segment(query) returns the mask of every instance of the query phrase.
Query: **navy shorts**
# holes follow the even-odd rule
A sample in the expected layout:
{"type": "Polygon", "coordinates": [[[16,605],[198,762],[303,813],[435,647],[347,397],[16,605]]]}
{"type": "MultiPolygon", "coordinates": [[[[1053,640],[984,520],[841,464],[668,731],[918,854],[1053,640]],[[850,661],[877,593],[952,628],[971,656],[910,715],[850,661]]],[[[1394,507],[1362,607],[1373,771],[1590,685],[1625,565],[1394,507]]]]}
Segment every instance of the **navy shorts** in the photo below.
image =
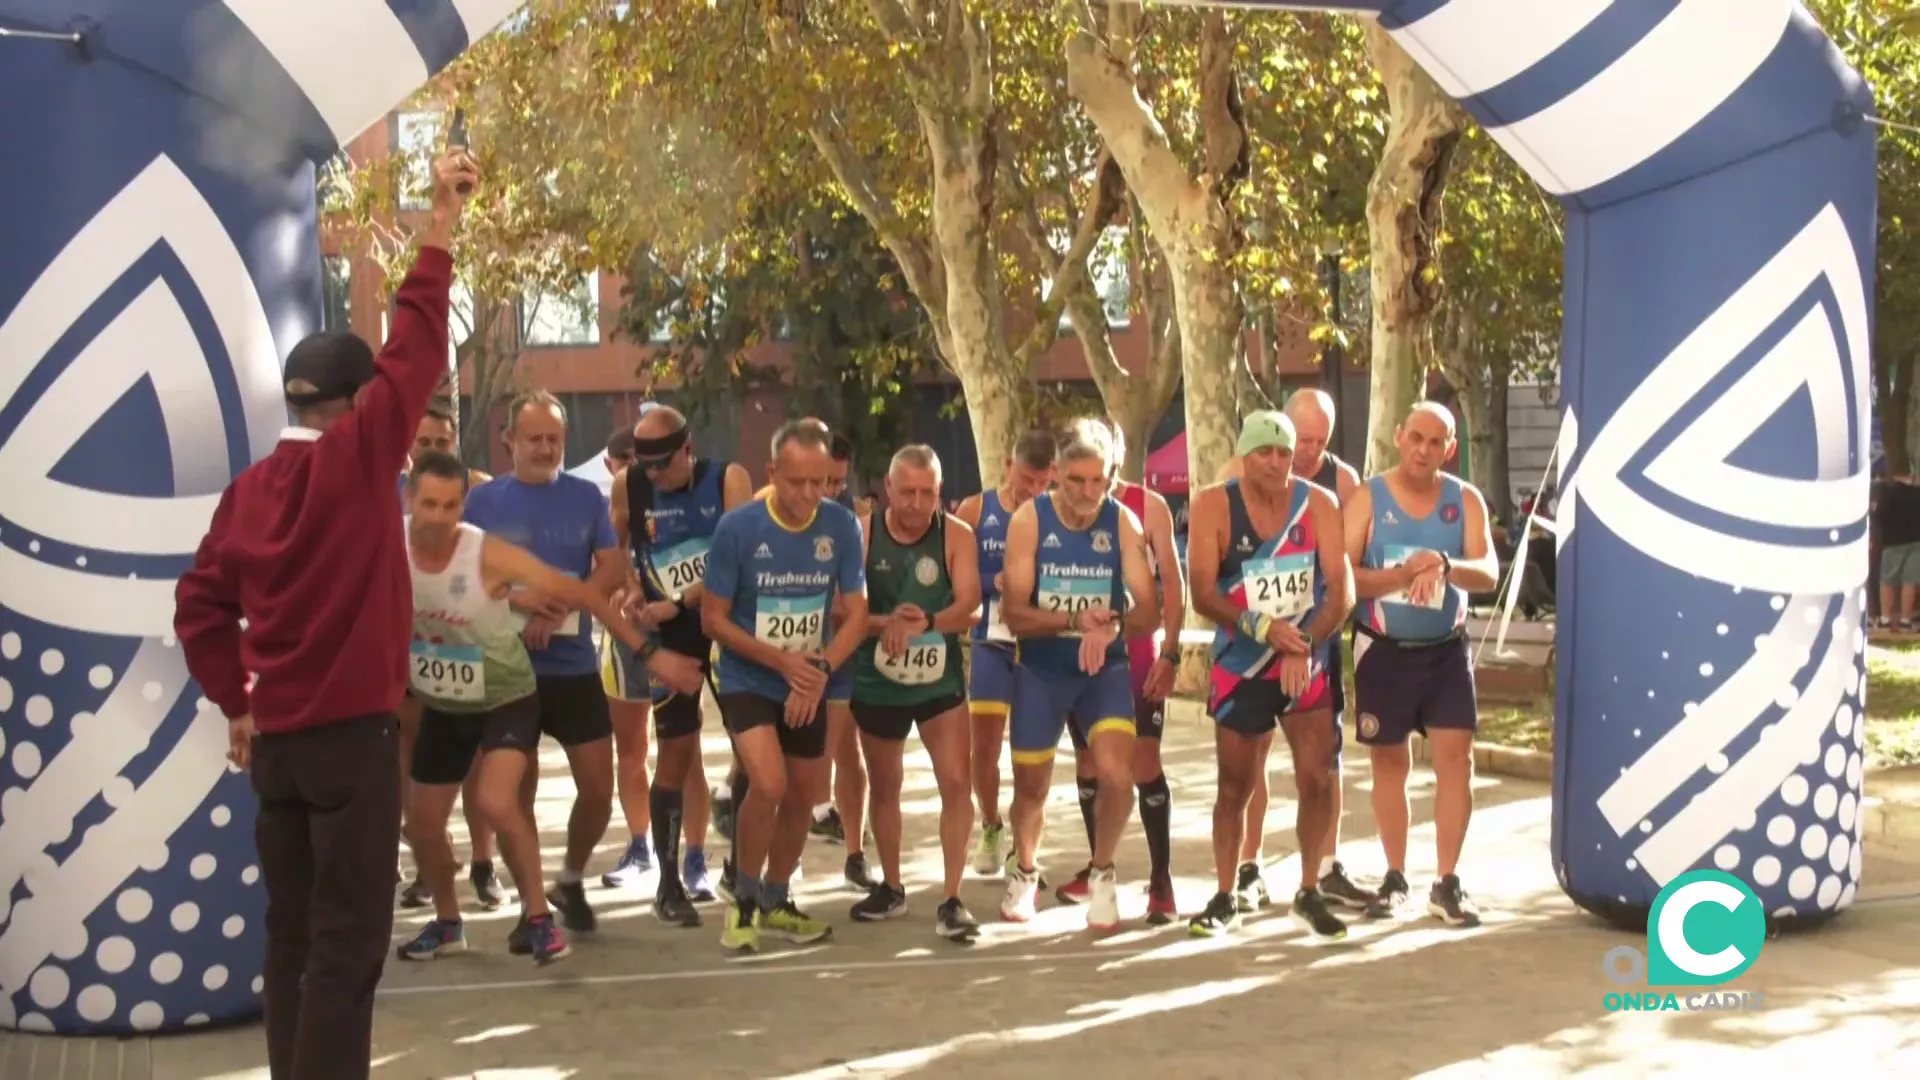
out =
{"type": "Polygon", "coordinates": [[[1014,699],[1015,667],[1014,648],[1010,645],[977,641],[972,646],[968,693],[971,710],[976,713],[1005,716],[1009,713],[1014,699]]]}
{"type": "Polygon", "coordinates": [[[1017,765],[1047,764],[1054,758],[1062,732],[1070,723],[1088,740],[1104,732],[1124,732],[1132,736],[1135,730],[1135,706],[1125,659],[1105,666],[1096,676],[1043,674],[1023,665],[1015,669],[1015,689],[1009,727],[1012,761],[1017,765]]]}
{"type": "Polygon", "coordinates": [[[1360,743],[1371,746],[1402,745],[1413,732],[1425,734],[1434,729],[1475,731],[1478,719],[1474,677],[1469,646],[1464,635],[1434,643],[1406,644],[1360,632],[1355,635],[1355,703],[1359,716],[1357,732],[1360,743]]]}

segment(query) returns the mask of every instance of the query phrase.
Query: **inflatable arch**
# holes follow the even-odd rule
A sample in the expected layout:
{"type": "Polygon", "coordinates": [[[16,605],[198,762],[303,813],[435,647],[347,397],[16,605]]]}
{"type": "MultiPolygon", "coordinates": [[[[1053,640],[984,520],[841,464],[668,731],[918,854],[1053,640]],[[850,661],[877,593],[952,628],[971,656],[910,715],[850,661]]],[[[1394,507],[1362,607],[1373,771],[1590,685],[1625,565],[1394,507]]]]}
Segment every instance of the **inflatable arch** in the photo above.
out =
{"type": "MultiPolygon", "coordinates": [[[[1743,874],[1774,912],[1811,919],[1847,905],[1858,882],[1869,335],[1875,183],[1871,98],[1804,11],[1789,0],[1397,0],[1319,5],[1273,1],[1237,5],[1371,10],[1569,211],[1562,503],[1564,557],[1553,850],[1562,886],[1582,905],[1624,921],[1642,918],[1662,883],[1697,865],[1743,874]]],[[[172,589],[229,478],[272,446],[284,417],[276,369],[321,310],[313,169],[519,6],[516,0],[11,0],[0,22],[0,144],[23,149],[0,172],[0,631],[0,1026],[78,1034],[167,1030],[257,1016],[264,902],[253,852],[251,792],[224,764],[224,724],[190,684],[171,631],[172,589]]]]}

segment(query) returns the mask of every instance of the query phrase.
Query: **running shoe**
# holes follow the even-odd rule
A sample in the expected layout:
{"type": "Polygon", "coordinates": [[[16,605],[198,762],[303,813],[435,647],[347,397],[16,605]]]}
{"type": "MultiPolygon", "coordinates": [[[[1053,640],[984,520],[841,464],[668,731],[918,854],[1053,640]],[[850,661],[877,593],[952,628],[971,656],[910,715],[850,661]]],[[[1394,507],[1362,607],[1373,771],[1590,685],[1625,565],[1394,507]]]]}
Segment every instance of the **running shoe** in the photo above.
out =
{"type": "Polygon", "coordinates": [[[1428,913],[1453,926],[1472,927],[1480,925],[1481,917],[1476,905],[1461,886],[1458,875],[1447,875],[1433,885],[1428,902],[1428,913]]]}
{"type": "Polygon", "coordinates": [[[1087,903],[1090,893],[1090,884],[1089,879],[1092,871],[1090,866],[1080,870],[1073,879],[1059,887],[1055,892],[1056,898],[1064,904],[1074,905],[1087,903]]]}
{"type": "Polygon", "coordinates": [[[686,928],[697,928],[703,924],[701,918],[681,882],[665,882],[656,896],[654,911],[657,919],[664,924],[686,928]]]}
{"type": "Polygon", "coordinates": [[[822,920],[816,919],[802,912],[790,898],[777,907],[764,913],[761,918],[762,928],[797,945],[806,945],[827,939],[833,934],[831,925],[822,920]]]}
{"type": "Polygon", "coordinates": [[[851,907],[850,918],[859,922],[875,922],[887,920],[907,914],[908,909],[907,896],[903,889],[899,889],[880,883],[872,886],[866,896],[851,907]]]}
{"type": "Polygon", "coordinates": [[[562,959],[570,954],[570,949],[553,915],[549,913],[527,920],[530,951],[536,963],[543,965],[562,959]]]}
{"type": "Polygon", "coordinates": [[[614,869],[602,876],[602,884],[608,888],[626,888],[639,884],[642,878],[654,871],[653,851],[650,840],[645,837],[634,837],[630,841],[614,869]]]}
{"type": "Polygon", "coordinates": [[[472,865],[470,872],[470,882],[483,909],[489,911],[499,910],[507,901],[507,894],[490,860],[476,860],[472,865]]]}
{"type": "Polygon", "coordinates": [[[583,882],[557,883],[547,895],[548,903],[559,915],[561,921],[567,930],[579,933],[590,933],[597,929],[597,918],[586,898],[583,882]]]}
{"type": "Polygon", "coordinates": [[[1233,896],[1238,912],[1248,914],[1270,905],[1270,895],[1258,862],[1244,862],[1238,869],[1233,896]]]}
{"type": "Polygon", "coordinates": [[[1174,889],[1171,879],[1167,877],[1155,881],[1149,884],[1147,914],[1146,921],[1148,925],[1157,926],[1168,925],[1178,917],[1178,912],[1174,889]]]}
{"type": "Polygon", "coordinates": [[[979,925],[957,896],[944,901],[936,911],[936,933],[947,940],[959,943],[969,943],[978,938],[981,932],[979,925]]]}
{"type": "Polygon", "coordinates": [[[688,897],[695,903],[709,903],[717,899],[715,883],[709,871],[704,851],[700,849],[688,849],[683,860],[683,880],[688,897]]]}
{"type": "Polygon", "coordinates": [[[978,875],[992,876],[1000,871],[1006,854],[1007,840],[1005,824],[988,824],[983,827],[973,862],[973,868],[978,875]]]}
{"type": "Polygon", "coordinates": [[[1291,917],[1295,923],[1320,939],[1326,941],[1341,941],[1347,936],[1347,925],[1331,912],[1323,895],[1316,889],[1303,889],[1295,894],[1291,907],[1291,917]]]}
{"type": "Polygon", "coordinates": [[[1194,916],[1189,922],[1189,936],[1208,938],[1224,935],[1237,928],[1241,920],[1241,912],[1237,899],[1233,894],[1222,892],[1215,895],[1201,914],[1194,916]]]}
{"type": "Polygon", "coordinates": [[[1087,924],[1090,929],[1103,932],[1116,929],[1121,923],[1117,897],[1117,871],[1110,867],[1103,870],[1089,870],[1089,898],[1087,906],[1087,924]]]}
{"type": "Polygon", "coordinates": [[[1000,909],[1000,915],[1003,921],[1016,922],[1029,922],[1036,915],[1036,898],[1039,885],[1039,876],[1037,870],[1026,870],[1010,864],[1007,870],[1007,886],[1000,909]]]}
{"type": "Polygon", "coordinates": [[[460,920],[443,920],[436,918],[429,921],[416,937],[396,950],[398,959],[416,961],[430,961],[441,955],[465,951],[467,947],[463,925],[460,920]]]}

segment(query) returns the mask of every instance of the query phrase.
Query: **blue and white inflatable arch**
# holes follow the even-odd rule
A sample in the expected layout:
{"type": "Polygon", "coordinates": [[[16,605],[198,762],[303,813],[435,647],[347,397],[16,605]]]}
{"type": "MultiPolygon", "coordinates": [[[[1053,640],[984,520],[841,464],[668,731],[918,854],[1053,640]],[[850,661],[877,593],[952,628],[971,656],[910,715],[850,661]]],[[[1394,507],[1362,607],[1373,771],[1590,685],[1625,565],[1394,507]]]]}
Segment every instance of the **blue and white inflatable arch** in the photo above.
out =
{"type": "Polygon", "coordinates": [[[1860,879],[1871,332],[1876,211],[1875,133],[1870,92],[1801,5],[1790,0],[1387,0],[1332,5],[1255,0],[1236,7],[1376,10],[1397,41],[1567,210],[1560,493],[1561,551],[1553,858],[1561,886],[1579,905],[1625,925],[1643,925],[1659,888],[1685,871],[1713,866],[1746,879],[1775,917],[1813,922],[1850,904],[1860,879]]]}
{"type": "Polygon", "coordinates": [[[0,218],[0,1026],[69,1033],[149,1031],[249,1019],[260,1012],[264,901],[252,838],[253,798],[245,777],[226,769],[224,719],[200,699],[171,635],[174,578],[189,564],[220,492],[236,472],[271,449],[286,418],[278,377],[281,357],[319,322],[321,296],[313,166],[374,122],[518,6],[517,0],[1,0],[0,94],[0,218]]]}
{"type": "MultiPolygon", "coordinates": [[[[1801,8],[1787,0],[1380,0],[1324,5],[1378,12],[1398,38],[1569,211],[1562,516],[1566,525],[1553,858],[1576,901],[1626,922],[1642,917],[1661,884],[1695,865],[1743,874],[1775,912],[1813,918],[1848,904],[1859,876],[1868,374],[1875,173],[1870,97],[1801,8]]],[[[515,0],[0,0],[0,58],[0,145],[20,148],[0,168],[0,578],[0,1025],[77,1034],[166,1030],[257,1015],[263,909],[246,780],[225,770],[222,718],[200,704],[170,634],[173,590],[225,482],[272,446],[283,419],[278,360],[317,323],[320,304],[313,168],[517,7],[515,0]]]]}

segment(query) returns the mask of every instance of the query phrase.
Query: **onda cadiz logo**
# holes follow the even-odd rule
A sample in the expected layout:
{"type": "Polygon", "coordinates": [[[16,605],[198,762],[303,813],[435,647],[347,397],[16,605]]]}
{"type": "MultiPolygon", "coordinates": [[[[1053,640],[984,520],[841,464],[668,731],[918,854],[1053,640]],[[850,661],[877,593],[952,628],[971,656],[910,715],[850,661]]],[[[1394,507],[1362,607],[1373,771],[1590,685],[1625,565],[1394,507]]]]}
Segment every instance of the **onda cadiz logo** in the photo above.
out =
{"type": "MultiPolygon", "coordinates": [[[[36,543],[0,545],[0,592],[8,660],[26,651],[49,679],[63,671],[84,673],[95,695],[83,701],[6,694],[9,731],[53,726],[49,760],[22,767],[16,743],[0,831],[0,1024],[44,1027],[44,1015],[15,1016],[21,990],[33,1009],[73,1009],[88,1023],[150,1027],[183,1022],[154,1002],[116,1001],[110,979],[69,996],[71,977],[49,959],[85,963],[86,920],[111,899],[125,922],[147,926],[148,893],[124,887],[133,874],[168,864],[167,843],[203,804],[224,773],[224,722],[212,710],[202,710],[136,789],[120,776],[189,692],[185,663],[171,636],[174,581],[88,572],[85,557],[55,560],[36,543]],[[112,811],[56,863],[47,851],[69,840],[81,812],[104,796],[112,811]],[[24,879],[30,894],[9,907],[3,902],[24,879]],[[58,634],[64,652],[32,639],[58,634]],[[140,642],[128,660],[127,640],[140,642]]],[[[123,556],[189,556],[195,550],[230,473],[227,432],[208,357],[168,282],[156,279],[139,292],[34,399],[0,448],[0,518],[6,529],[84,551],[123,556]],[[54,468],[109,408],[145,379],[161,408],[174,490],[141,496],[91,490],[53,479],[54,468]]],[[[59,251],[0,324],[0,408],[12,403],[64,335],[147,251],[166,244],[200,290],[240,392],[250,457],[268,448],[281,421],[277,351],[258,293],[225,228],[188,177],[163,155],[149,164],[59,251]]],[[[99,970],[124,970],[135,947],[119,936],[99,945],[99,970]]],[[[187,916],[175,909],[172,928],[179,933],[187,916]]],[[[199,985],[216,986],[211,969],[199,985]]]]}
{"type": "MultiPolygon", "coordinates": [[[[1622,987],[1665,987],[1703,988],[1724,985],[1748,971],[1759,957],[1766,938],[1766,923],[1760,900],[1750,887],[1732,875],[1710,869],[1683,874],[1660,891],[1650,912],[1645,955],[1625,945],[1609,950],[1602,959],[1602,969],[1609,980],[1622,987]]],[[[1610,1011],[1681,1011],[1683,998],[1669,990],[1645,992],[1630,989],[1603,995],[1603,1007],[1610,1011]]],[[[1683,1000],[1686,1011],[1762,1009],[1766,995],[1756,992],[1687,993],[1683,1000]]]]}

